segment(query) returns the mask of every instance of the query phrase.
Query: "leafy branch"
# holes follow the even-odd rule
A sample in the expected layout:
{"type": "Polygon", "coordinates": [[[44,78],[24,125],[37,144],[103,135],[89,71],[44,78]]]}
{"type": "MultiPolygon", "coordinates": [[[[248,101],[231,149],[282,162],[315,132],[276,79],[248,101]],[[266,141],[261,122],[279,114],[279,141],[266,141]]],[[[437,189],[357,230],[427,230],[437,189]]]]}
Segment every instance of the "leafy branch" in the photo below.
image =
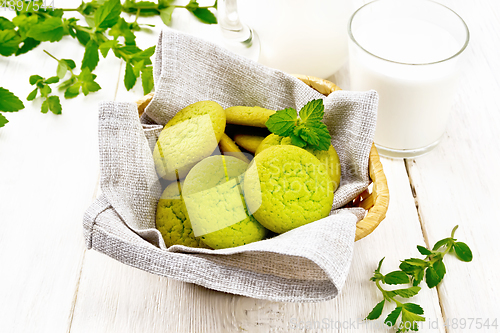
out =
{"type": "Polygon", "coordinates": [[[437,242],[431,250],[421,246],[416,247],[421,254],[427,256],[423,259],[413,258],[403,260],[399,266],[400,270],[394,271],[385,275],[381,273],[381,268],[384,258],[381,259],[373,276],[370,280],[374,282],[384,299],[375,306],[365,319],[370,320],[374,320],[380,317],[386,303],[396,303],[396,308],[385,318],[384,323],[391,327],[395,327],[398,319],[401,316],[397,332],[418,331],[418,322],[425,321],[423,315],[424,311],[420,305],[413,303],[402,303],[395,297],[410,298],[418,294],[421,289],[418,285],[425,278],[426,285],[430,288],[436,287],[442,280],[446,273],[446,269],[443,261],[444,255],[454,252],[457,258],[462,261],[470,262],[473,257],[471,250],[465,243],[457,241],[454,237],[455,232],[458,227],[458,225],[452,230],[451,237],[445,238],[437,242]],[[381,283],[389,285],[411,284],[410,287],[392,290],[387,290],[382,287],[381,283]]]}
{"type": "MultiPolygon", "coordinates": [[[[31,75],[29,82],[36,87],[29,95],[27,100],[32,101],[39,93],[43,100],[41,111],[45,113],[49,110],[58,115],[63,111],[58,96],[52,95],[50,86],[64,79],[69,71],[70,77],[60,84],[59,88],[64,91],[64,98],[73,98],[82,93],[86,95],[101,88],[95,80],[97,76],[93,73],[101,58],[106,58],[110,51],[118,58],[125,62],[125,71],[124,84],[127,90],[132,89],[140,79],[144,94],[151,92],[154,87],[152,62],[151,58],[155,51],[155,45],[143,50],[136,45],[136,32],[142,30],[145,25],[137,23],[137,18],[158,15],[166,25],[170,24],[174,10],[180,8],[186,9],[204,23],[211,24],[217,23],[217,19],[210,9],[217,8],[217,1],[211,6],[201,7],[196,0],[192,0],[185,6],[173,5],[173,0],[146,1],[126,0],[122,3],[118,0],[93,0],[89,2],[83,2],[76,8],[57,9],[44,6],[42,0],[18,1],[17,6],[12,8],[16,11],[16,16],[11,20],[0,16],[0,55],[7,57],[12,55],[19,56],[33,50],[43,42],[59,42],[67,35],[77,40],[85,49],[78,76],[73,71],[77,66],[72,59],[59,59],[45,51],[51,57],[57,61],[56,75],[45,79],[37,75],[31,75]],[[80,24],[80,18],[63,18],[64,12],[78,12],[85,19],[86,25],[80,24]],[[121,16],[121,12],[135,15],[135,20],[129,23],[121,16]]],[[[0,109],[13,107],[2,99],[0,103],[0,109]]],[[[7,123],[6,118],[0,115],[0,127],[7,123]]],[[[4,89],[3,95],[9,91],[4,89]]]]}

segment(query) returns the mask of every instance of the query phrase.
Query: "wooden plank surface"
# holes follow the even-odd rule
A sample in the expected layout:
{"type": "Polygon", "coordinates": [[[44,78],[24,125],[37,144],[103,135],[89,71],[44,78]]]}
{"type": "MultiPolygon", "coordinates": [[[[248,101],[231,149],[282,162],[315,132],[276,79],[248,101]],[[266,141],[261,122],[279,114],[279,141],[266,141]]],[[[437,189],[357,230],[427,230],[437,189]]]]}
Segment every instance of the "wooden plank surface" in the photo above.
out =
{"type": "Polygon", "coordinates": [[[500,179],[498,175],[500,159],[499,132],[500,122],[498,94],[500,90],[500,63],[497,58],[500,53],[500,7],[497,1],[447,1],[442,2],[455,10],[467,22],[471,35],[470,46],[464,55],[463,74],[446,135],[440,146],[426,156],[407,163],[419,208],[422,224],[429,244],[433,244],[438,240],[446,236],[455,225],[460,225],[455,236],[460,241],[466,242],[472,249],[475,259],[470,263],[462,263],[454,257],[446,258],[447,275],[438,288],[448,332],[500,332],[500,293],[495,286],[498,280],[500,251],[496,237],[500,234],[498,210],[500,179]],[[498,327],[491,326],[495,319],[498,327]],[[484,324],[488,319],[490,326],[484,324]]]}
{"type": "Polygon", "coordinates": [[[6,113],[9,123],[0,130],[0,221],[2,228],[0,235],[0,332],[67,332],[72,315],[85,251],[82,234],[82,219],[84,210],[88,207],[95,192],[98,173],[97,126],[97,105],[101,100],[114,96],[118,77],[119,62],[104,61],[96,72],[102,90],[85,98],[81,96],[71,100],[62,99],[63,115],[40,114],[41,101],[26,102],[26,97],[33,88],[28,81],[30,75],[37,74],[47,78],[56,74],[57,62],[42,52],[46,49],[58,58],[69,58],[81,61],[84,50],[73,40],[65,37],[65,41],[57,44],[43,43],[37,50],[18,57],[0,58],[0,85],[9,89],[23,100],[26,108],[16,113],[6,113]]]}

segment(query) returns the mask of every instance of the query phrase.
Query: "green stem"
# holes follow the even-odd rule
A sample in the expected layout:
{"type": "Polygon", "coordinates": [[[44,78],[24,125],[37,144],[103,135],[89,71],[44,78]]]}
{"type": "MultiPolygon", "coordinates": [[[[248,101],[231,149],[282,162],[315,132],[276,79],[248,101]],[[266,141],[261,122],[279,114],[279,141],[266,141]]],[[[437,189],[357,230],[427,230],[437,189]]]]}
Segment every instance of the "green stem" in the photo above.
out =
{"type": "Polygon", "coordinates": [[[45,53],[58,62],[61,60],[58,59],[50,53],[48,51],[44,50],[43,50],[45,53]]]}
{"type": "Polygon", "coordinates": [[[79,11],[79,9],[77,8],[57,8],[60,9],[66,12],[67,11],[79,11]]]}
{"type": "Polygon", "coordinates": [[[138,8],[136,14],[135,21],[133,22],[137,23],[138,18],[140,15],[141,8],[138,8]]]}

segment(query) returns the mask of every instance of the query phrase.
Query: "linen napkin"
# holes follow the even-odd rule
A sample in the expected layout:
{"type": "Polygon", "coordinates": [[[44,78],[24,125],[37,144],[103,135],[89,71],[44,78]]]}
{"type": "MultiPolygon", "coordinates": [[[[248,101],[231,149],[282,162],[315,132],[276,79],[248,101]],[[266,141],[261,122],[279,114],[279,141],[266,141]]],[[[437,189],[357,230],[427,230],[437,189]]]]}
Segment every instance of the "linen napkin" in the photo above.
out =
{"type": "Polygon", "coordinates": [[[252,297],[276,301],[299,302],[323,301],[336,297],[343,286],[351,263],[356,224],[363,216],[365,210],[341,208],[369,186],[368,158],[374,135],[378,95],[375,91],[361,92],[337,91],[326,97],[292,76],[236,55],[219,46],[189,35],[168,29],[160,33],[154,64],[155,96],[139,120],[136,103],[112,102],[101,103],[99,115],[99,141],[102,195],[89,207],[84,217],[84,234],[87,246],[129,265],[156,274],[200,285],[212,289],[252,297]],[[152,150],[162,128],[179,110],[192,103],[204,100],[214,100],[224,108],[237,105],[256,106],[277,110],[292,107],[298,110],[309,101],[323,97],[325,108],[324,121],[332,136],[332,143],[340,157],[342,176],[340,185],[336,192],[330,216],[269,239],[234,248],[215,250],[191,248],[177,245],[166,248],[160,233],[155,228],[155,212],[162,188],[155,171],[152,150]]]}

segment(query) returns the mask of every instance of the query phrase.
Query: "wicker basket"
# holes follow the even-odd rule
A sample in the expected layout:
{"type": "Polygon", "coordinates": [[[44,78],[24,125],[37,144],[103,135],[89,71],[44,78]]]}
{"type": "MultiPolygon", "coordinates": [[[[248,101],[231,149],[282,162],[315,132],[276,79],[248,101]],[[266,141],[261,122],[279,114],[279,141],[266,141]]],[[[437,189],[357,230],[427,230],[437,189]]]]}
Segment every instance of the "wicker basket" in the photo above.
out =
{"type": "MultiPolygon", "coordinates": [[[[357,225],[355,240],[359,240],[370,234],[380,223],[385,217],[388,208],[389,196],[387,182],[379,156],[376,148],[373,144],[369,156],[369,173],[372,184],[371,190],[366,190],[362,193],[347,206],[354,207],[361,207],[368,211],[365,218],[358,222],[357,225]]],[[[299,79],[311,87],[324,95],[328,95],[333,92],[341,89],[330,81],[325,80],[310,76],[298,75],[294,75],[299,79]]],[[[145,108],[150,102],[153,97],[153,92],[136,101],[140,116],[143,113],[145,108]]]]}

